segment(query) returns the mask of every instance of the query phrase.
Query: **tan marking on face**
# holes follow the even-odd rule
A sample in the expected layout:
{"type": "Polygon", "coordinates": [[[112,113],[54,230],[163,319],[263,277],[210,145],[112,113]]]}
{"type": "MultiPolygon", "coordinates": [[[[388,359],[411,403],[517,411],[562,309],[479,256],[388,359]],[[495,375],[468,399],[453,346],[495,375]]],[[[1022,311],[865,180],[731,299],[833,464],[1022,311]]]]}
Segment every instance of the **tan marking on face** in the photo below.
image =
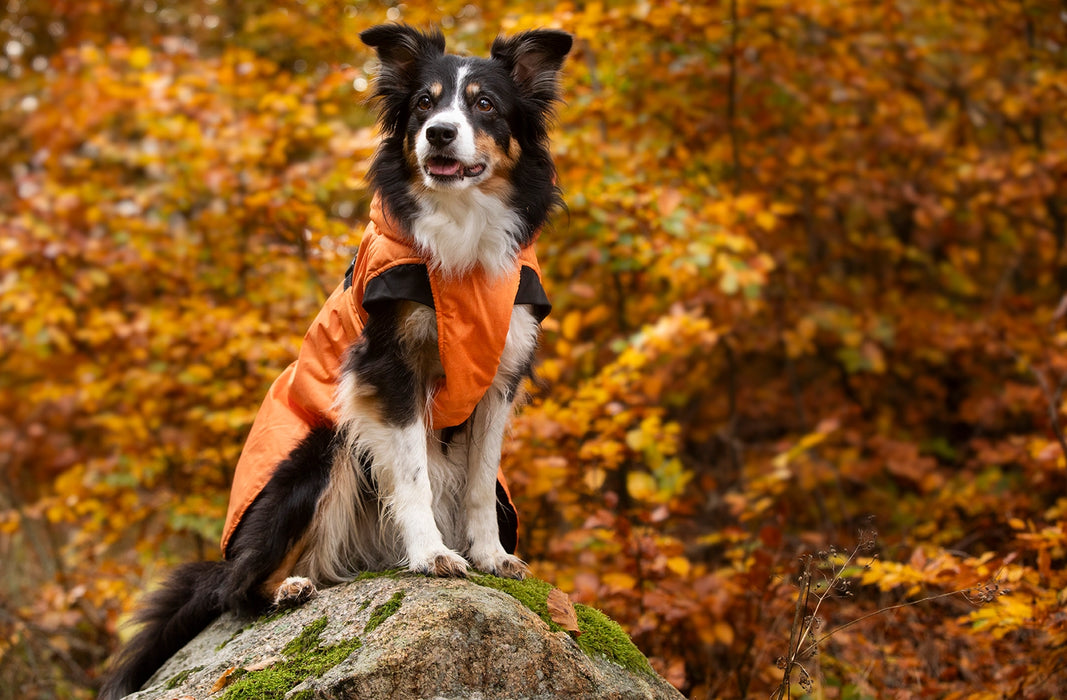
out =
{"type": "Polygon", "coordinates": [[[475,144],[476,152],[492,166],[494,170],[500,169],[509,172],[516,164],[521,151],[517,141],[512,136],[506,150],[502,149],[496,140],[486,134],[478,134],[475,138],[475,144]]]}
{"type": "Polygon", "coordinates": [[[440,82],[436,82],[430,85],[430,93],[435,100],[439,100],[443,90],[443,86],[440,82]]]}
{"type": "Polygon", "coordinates": [[[480,92],[480,83],[472,82],[467,85],[465,89],[466,94],[468,99],[473,100],[476,95],[480,92]]]}
{"type": "Polygon", "coordinates": [[[414,146],[409,138],[407,144],[404,150],[407,163],[411,171],[415,174],[417,182],[421,182],[422,168],[418,160],[418,157],[414,146]]]}
{"type": "Polygon", "coordinates": [[[479,135],[476,139],[477,152],[487,161],[492,172],[489,178],[479,184],[479,189],[485,193],[500,197],[510,196],[512,190],[510,175],[517,163],[521,152],[521,148],[515,139],[511,137],[507,150],[502,150],[497,142],[487,135],[479,135]]]}

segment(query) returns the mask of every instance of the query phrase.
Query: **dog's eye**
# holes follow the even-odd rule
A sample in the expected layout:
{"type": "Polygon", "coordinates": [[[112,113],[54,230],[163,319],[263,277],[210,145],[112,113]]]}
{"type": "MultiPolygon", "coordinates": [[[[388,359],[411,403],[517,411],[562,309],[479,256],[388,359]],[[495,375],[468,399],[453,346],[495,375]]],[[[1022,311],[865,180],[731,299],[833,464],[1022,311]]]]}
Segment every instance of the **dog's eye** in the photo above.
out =
{"type": "Polygon", "coordinates": [[[478,99],[475,104],[476,109],[481,112],[486,113],[492,112],[495,109],[493,103],[488,98],[483,96],[478,99]]]}
{"type": "Polygon", "coordinates": [[[433,106],[433,102],[429,96],[424,95],[419,97],[416,104],[416,108],[421,111],[426,111],[430,110],[433,106]]]}

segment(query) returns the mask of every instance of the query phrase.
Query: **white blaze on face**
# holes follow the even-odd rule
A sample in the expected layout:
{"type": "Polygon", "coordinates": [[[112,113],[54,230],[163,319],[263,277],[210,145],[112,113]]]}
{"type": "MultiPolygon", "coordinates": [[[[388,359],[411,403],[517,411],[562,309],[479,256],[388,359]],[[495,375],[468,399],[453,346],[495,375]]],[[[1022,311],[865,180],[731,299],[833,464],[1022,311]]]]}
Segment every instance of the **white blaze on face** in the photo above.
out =
{"type": "Polygon", "coordinates": [[[458,174],[464,168],[469,168],[478,164],[474,130],[465,109],[464,98],[469,67],[462,65],[457,68],[454,93],[448,105],[432,116],[422,127],[417,135],[415,151],[427,187],[434,188],[438,183],[427,173],[428,161],[435,157],[444,157],[459,161],[458,174]],[[440,148],[433,145],[427,135],[428,130],[442,127],[454,129],[457,135],[446,147],[440,148]]]}
{"type": "Polygon", "coordinates": [[[425,190],[417,194],[418,212],[412,222],[412,233],[419,248],[425,252],[434,267],[447,275],[462,275],[479,265],[492,275],[500,275],[512,270],[518,247],[515,234],[522,229],[522,217],[511,207],[509,193],[500,191],[483,192],[478,185],[491,177],[493,169],[489,153],[478,153],[474,131],[465,102],[469,66],[460,66],[457,70],[453,95],[420,129],[416,138],[415,151],[425,190]],[[435,147],[426,134],[429,129],[443,126],[455,129],[455,138],[444,148],[435,147]]]}

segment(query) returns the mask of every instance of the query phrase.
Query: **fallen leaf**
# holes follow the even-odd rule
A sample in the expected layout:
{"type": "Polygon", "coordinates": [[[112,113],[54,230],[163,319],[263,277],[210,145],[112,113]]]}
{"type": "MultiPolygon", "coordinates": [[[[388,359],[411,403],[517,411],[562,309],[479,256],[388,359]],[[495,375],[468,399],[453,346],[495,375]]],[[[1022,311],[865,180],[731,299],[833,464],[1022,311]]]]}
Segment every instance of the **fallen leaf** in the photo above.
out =
{"type": "Polygon", "coordinates": [[[549,594],[547,598],[547,607],[551,619],[565,630],[577,637],[581,635],[581,631],[578,627],[578,623],[574,606],[568,595],[556,587],[549,594]]]}
{"type": "Polygon", "coordinates": [[[282,657],[276,655],[272,655],[252,664],[245,666],[244,670],[248,672],[258,671],[273,665],[277,662],[282,661],[282,657]]]}
{"type": "Polygon", "coordinates": [[[230,667],[217,679],[212,688],[211,693],[214,693],[219,691],[226,687],[231,682],[233,674],[238,670],[237,667],[230,667]]]}

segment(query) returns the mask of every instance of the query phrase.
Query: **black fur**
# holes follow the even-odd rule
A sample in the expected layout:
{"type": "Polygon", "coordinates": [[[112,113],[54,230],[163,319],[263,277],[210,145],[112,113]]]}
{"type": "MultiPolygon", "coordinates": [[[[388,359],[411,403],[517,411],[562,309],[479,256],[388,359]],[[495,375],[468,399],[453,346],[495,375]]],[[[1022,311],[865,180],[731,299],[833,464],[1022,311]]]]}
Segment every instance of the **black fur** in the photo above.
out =
{"type": "Polygon", "coordinates": [[[319,497],[328,484],[334,431],[326,426],[313,429],[278,467],[274,474],[241,519],[230,540],[226,553],[227,560],[232,563],[227,592],[227,608],[241,614],[259,614],[268,607],[269,602],[260,597],[257,588],[272,573],[278,569],[288,551],[304,533],[312,518],[319,497]]]}
{"type": "Polygon", "coordinates": [[[391,425],[401,426],[409,424],[417,416],[419,379],[414,368],[406,364],[396,329],[399,303],[381,303],[374,307],[374,313],[369,314],[360,341],[348,352],[342,372],[346,374],[356,372],[362,381],[375,388],[383,413],[384,420],[391,425]]]}
{"type": "Polygon", "coordinates": [[[221,592],[226,588],[229,571],[228,562],[198,562],[181,566],[174,571],[160,589],[148,595],[136,620],[144,626],[126,645],[114,661],[99,696],[100,700],[115,700],[138,690],[161,665],[224,611],[221,592]]]}
{"type": "Polygon", "coordinates": [[[317,499],[327,484],[330,464],[329,452],[334,430],[319,428],[312,431],[278,467],[277,471],[245,514],[230,540],[225,561],[191,563],[178,567],[158,590],[149,595],[134,620],[143,627],[125,646],[112,665],[99,696],[100,700],[115,700],[138,690],[165,661],[182,648],[224,611],[233,611],[240,615],[256,615],[266,610],[270,603],[261,597],[257,589],[278,567],[291,545],[300,538],[310,522],[317,499]]]}

